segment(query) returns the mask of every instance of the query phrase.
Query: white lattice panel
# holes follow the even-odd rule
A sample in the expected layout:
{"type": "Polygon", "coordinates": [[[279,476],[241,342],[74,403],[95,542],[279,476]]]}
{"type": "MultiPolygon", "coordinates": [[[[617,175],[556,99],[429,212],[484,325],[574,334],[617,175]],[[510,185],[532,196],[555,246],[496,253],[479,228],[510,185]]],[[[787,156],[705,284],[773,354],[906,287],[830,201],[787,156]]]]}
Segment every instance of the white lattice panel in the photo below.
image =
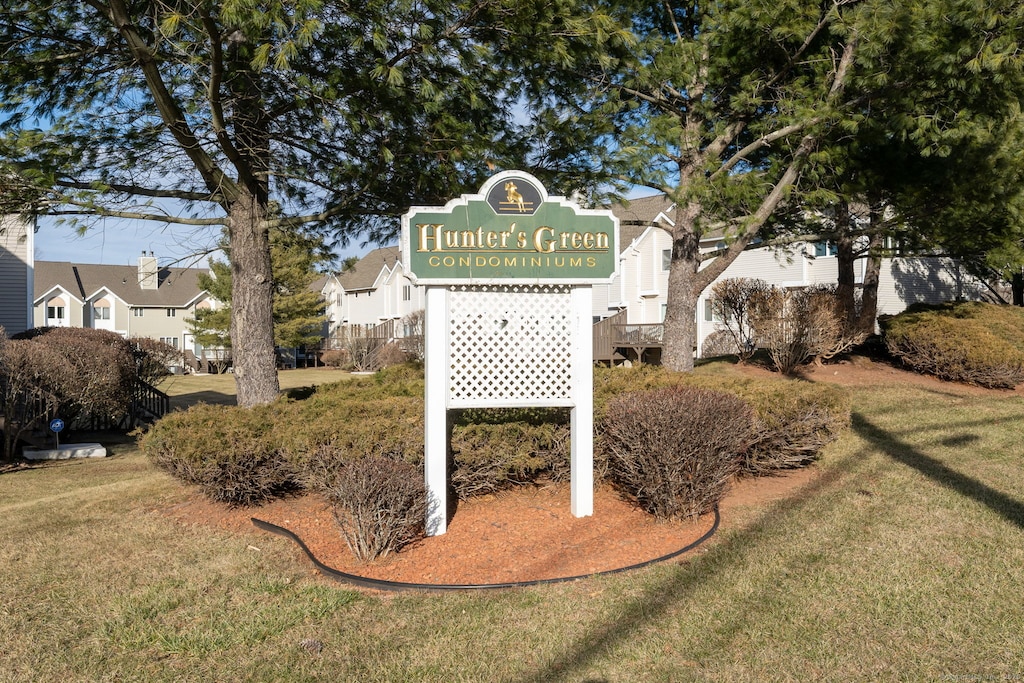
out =
{"type": "Polygon", "coordinates": [[[545,286],[510,285],[486,287],[456,286],[448,291],[448,404],[452,407],[477,407],[511,405],[571,405],[573,401],[573,359],[575,319],[570,287],[554,285],[545,286]]]}

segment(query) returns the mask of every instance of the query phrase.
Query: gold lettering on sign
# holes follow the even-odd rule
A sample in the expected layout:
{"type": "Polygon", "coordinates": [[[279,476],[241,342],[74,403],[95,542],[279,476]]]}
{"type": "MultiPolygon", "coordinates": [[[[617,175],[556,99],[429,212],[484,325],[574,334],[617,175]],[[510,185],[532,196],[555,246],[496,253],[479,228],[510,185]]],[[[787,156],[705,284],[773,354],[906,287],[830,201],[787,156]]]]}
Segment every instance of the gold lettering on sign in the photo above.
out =
{"type": "Polygon", "coordinates": [[[503,251],[534,252],[540,254],[584,252],[607,252],[610,248],[609,234],[605,232],[559,231],[550,226],[539,226],[530,233],[519,228],[516,223],[510,223],[508,230],[488,230],[481,226],[474,229],[449,230],[443,223],[416,223],[418,234],[416,246],[419,253],[438,253],[448,251],[503,251]]]}
{"type": "Polygon", "coordinates": [[[554,234],[554,229],[546,226],[541,226],[534,231],[533,240],[533,244],[536,251],[542,253],[550,253],[554,251],[555,242],[552,238],[554,234]]]}

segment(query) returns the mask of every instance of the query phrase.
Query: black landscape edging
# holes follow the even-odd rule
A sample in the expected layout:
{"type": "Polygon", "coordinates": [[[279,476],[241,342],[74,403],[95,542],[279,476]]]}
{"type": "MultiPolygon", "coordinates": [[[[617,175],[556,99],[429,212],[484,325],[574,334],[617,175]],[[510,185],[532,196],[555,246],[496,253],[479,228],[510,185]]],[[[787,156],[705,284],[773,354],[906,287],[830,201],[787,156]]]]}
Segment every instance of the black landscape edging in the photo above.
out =
{"type": "Polygon", "coordinates": [[[327,566],[318,560],[298,535],[286,528],[252,517],[251,522],[258,528],[290,539],[296,543],[320,572],[333,579],[366,588],[388,591],[419,590],[424,591],[455,591],[478,590],[524,587],[573,581],[591,577],[615,574],[637,569],[669,560],[698,547],[715,534],[720,524],[720,513],[717,505],[714,509],[714,522],[710,529],[697,540],[680,549],[653,559],[623,567],[589,574],[516,582],[489,584],[438,584],[401,582],[377,579],[346,573],[327,566]]]}

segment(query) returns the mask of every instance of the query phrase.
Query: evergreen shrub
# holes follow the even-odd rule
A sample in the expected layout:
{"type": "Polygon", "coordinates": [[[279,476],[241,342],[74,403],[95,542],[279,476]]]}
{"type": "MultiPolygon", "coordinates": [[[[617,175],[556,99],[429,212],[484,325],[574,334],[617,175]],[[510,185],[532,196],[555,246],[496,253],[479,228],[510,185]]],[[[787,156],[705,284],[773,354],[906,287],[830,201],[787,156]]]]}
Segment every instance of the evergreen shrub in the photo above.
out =
{"type": "Polygon", "coordinates": [[[748,447],[741,456],[740,474],[751,476],[771,475],[781,470],[805,467],[818,459],[823,448],[837,438],[850,425],[851,409],[848,393],[840,388],[779,377],[758,378],[697,374],[688,379],[690,385],[727,392],[746,401],[754,410],[753,434],[748,447]]]}
{"type": "Polygon", "coordinates": [[[460,499],[497,491],[533,481],[543,476],[555,480],[567,479],[569,474],[569,461],[570,439],[568,410],[541,409],[503,409],[458,411],[454,416],[451,440],[454,462],[451,478],[453,487],[460,499]]]}
{"type": "MultiPolygon", "coordinates": [[[[335,485],[339,473],[350,463],[370,456],[402,461],[419,468],[423,463],[424,415],[422,366],[406,365],[316,388],[300,400],[285,399],[251,410],[234,407],[201,405],[164,417],[142,440],[142,449],[158,465],[186,483],[198,485],[206,496],[236,505],[256,504],[299,488],[325,491],[335,485]]],[[[773,376],[755,379],[733,373],[731,365],[720,363],[693,373],[672,373],[656,367],[598,369],[595,373],[595,481],[606,477],[612,452],[606,442],[618,416],[608,414],[611,403],[622,394],[683,387],[722,391],[746,400],[754,408],[753,434],[746,437],[749,446],[742,455],[743,473],[760,474],[807,464],[849,423],[849,407],[845,394],[838,389],[773,376]]],[[[561,408],[458,410],[451,415],[452,483],[459,498],[496,491],[539,479],[568,480],[570,473],[569,410],[561,408]]],[[[721,415],[706,418],[711,427],[724,424],[721,415]]],[[[697,443],[706,437],[697,429],[697,443]]]]}
{"type": "Polygon", "coordinates": [[[208,498],[234,506],[257,505],[301,488],[299,474],[275,444],[275,406],[248,408],[199,404],[187,410],[169,414],[153,426],[142,438],[141,448],[156,465],[186,483],[197,485],[208,498]]]}
{"type": "Polygon", "coordinates": [[[942,379],[993,388],[1013,388],[1024,382],[1024,309],[976,302],[935,306],[914,306],[901,314],[881,321],[886,346],[890,354],[917,372],[930,374],[942,379]]]}
{"type": "Polygon", "coordinates": [[[711,511],[723,496],[731,478],[738,470],[740,456],[751,438],[753,411],[743,400],[726,393],[685,386],[677,386],[648,391],[622,394],[609,401],[602,442],[609,451],[609,473],[613,482],[643,509],[660,519],[679,519],[696,517],[711,511]]]}

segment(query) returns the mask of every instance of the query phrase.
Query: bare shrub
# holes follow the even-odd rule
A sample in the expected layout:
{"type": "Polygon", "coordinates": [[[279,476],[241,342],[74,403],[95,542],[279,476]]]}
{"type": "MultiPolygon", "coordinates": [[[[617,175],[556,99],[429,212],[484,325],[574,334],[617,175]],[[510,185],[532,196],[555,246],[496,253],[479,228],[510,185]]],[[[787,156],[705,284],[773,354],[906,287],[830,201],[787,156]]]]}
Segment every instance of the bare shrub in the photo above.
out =
{"type": "Polygon", "coordinates": [[[47,347],[33,343],[29,340],[7,340],[0,327],[0,413],[4,415],[3,434],[3,458],[8,461],[13,459],[18,441],[25,434],[42,426],[51,417],[57,414],[60,399],[49,387],[54,383],[48,378],[53,372],[69,371],[62,358],[54,354],[47,347]]]}
{"type": "Polygon", "coordinates": [[[131,340],[136,349],[136,355],[137,371],[139,378],[148,383],[155,384],[162,378],[168,375],[170,366],[184,366],[184,353],[175,347],[162,341],[146,337],[138,337],[131,340]]]}
{"type": "Polygon", "coordinates": [[[742,358],[733,336],[728,330],[716,330],[707,336],[701,346],[701,357],[706,359],[730,355],[736,355],[742,358]]]}
{"type": "Polygon", "coordinates": [[[785,289],[773,287],[752,297],[749,312],[750,323],[755,331],[759,345],[767,350],[776,370],[784,374],[790,374],[799,366],[816,357],[828,357],[847,347],[848,340],[843,319],[840,314],[839,303],[834,291],[827,288],[785,289]]]}
{"type": "Polygon", "coordinates": [[[824,322],[825,326],[811,344],[815,363],[848,351],[854,347],[864,343],[870,335],[870,330],[864,330],[857,321],[863,303],[859,289],[855,294],[853,315],[847,316],[839,296],[839,288],[835,285],[816,285],[807,289],[807,295],[815,301],[815,305],[820,307],[823,315],[827,314],[830,319],[826,322],[822,317],[819,322],[824,322]]]}
{"type": "Polygon", "coordinates": [[[421,309],[409,314],[402,318],[401,322],[403,329],[403,337],[401,341],[402,348],[406,353],[410,360],[423,360],[424,356],[424,337],[425,311],[421,309]]]}
{"type": "Polygon", "coordinates": [[[367,562],[397,551],[423,535],[427,508],[427,497],[421,469],[415,465],[383,456],[370,456],[344,464],[334,477],[334,483],[326,492],[327,499],[334,505],[334,514],[346,543],[358,559],[367,562]]]}
{"type": "Polygon", "coordinates": [[[381,369],[397,365],[401,365],[409,360],[408,356],[398,343],[391,342],[379,347],[375,352],[372,365],[373,369],[381,369]]]}
{"type": "Polygon", "coordinates": [[[38,389],[56,396],[59,415],[70,425],[87,419],[110,420],[116,422],[130,411],[133,386],[136,380],[136,367],[131,344],[115,332],[85,328],[37,328],[18,335],[18,340],[42,350],[34,355],[47,357],[44,366],[35,369],[34,382],[38,389]]]}
{"type": "Polygon", "coordinates": [[[834,440],[849,426],[851,417],[850,396],[845,390],[825,384],[801,382],[779,377],[742,377],[731,375],[687,373],[676,380],[692,386],[728,393],[745,401],[754,411],[753,433],[749,445],[741,455],[740,474],[756,476],[770,475],[784,469],[803,467],[817,460],[823,447],[834,440]]]}
{"type": "Polygon", "coordinates": [[[323,352],[320,358],[325,366],[342,368],[347,367],[352,363],[347,351],[340,349],[330,349],[323,352]]]}
{"type": "MultiPolygon", "coordinates": [[[[804,325],[807,330],[807,347],[815,362],[832,358],[838,354],[843,353],[864,342],[869,335],[867,331],[859,329],[855,319],[850,320],[846,317],[835,285],[815,285],[801,291],[804,325]]],[[[860,306],[859,296],[856,305],[860,306]]]]}
{"type": "Polygon", "coordinates": [[[650,391],[620,395],[609,402],[602,441],[609,454],[609,472],[613,481],[642,508],[660,519],[696,517],[711,511],[723,496],[730,478],[738,471],[740,456],[751,438],[753,412],[746,402],[729,394],[691,387],[676,386],[650,391]]]}
{"type": "MultiPolygon", "coordinates": [[[[733,350],[724,353],[736,353],[742,363],[748,360],[757,349],[756,333],[750,319],[750,305],[770,288],[764,280],[749,278],[729,278],[716,283],[712,288],[711,308],[714,314],[721,319],[722,331],[732,339],[733,350]]],[[[705,350],[705,356],[711,355],[705,350]]]]}
{"type": "Polygon", "coordinates": [[[367,372],[373,370],[373,354],[379,346],[379,341],[364,335],[351,335],[344,340],[342,350],[347,356],[353,370],[357,372],[367,372]]]}

